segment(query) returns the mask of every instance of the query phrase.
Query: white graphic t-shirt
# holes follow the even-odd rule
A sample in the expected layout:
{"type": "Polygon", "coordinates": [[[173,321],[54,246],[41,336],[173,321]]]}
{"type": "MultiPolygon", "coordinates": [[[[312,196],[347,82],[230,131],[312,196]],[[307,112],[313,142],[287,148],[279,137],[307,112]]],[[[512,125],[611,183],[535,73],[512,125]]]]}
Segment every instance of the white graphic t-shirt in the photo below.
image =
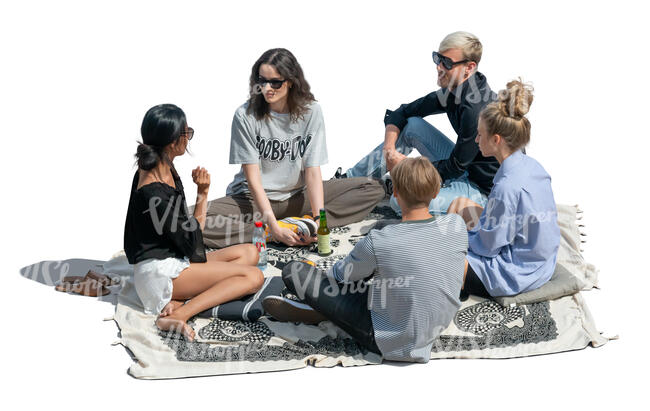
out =
{"type": "MultiPolygon", "coordinates": [[[[324,165],[328,162],[324,122],[320,106],[315,102],[310,104],[302,119],[292,122],[289,114],[270,112],[270,116],[258,121],[253,114],[246,114],[248,102],[238,108],[233,118],[231,134],[230,164],[259,164],[262,183],[269,200],[284,201],[305,188],[304,168],[324,165]]],[[[226,195],[230,196],[250,191],[242,167],[228,187],[226,195]]]]}

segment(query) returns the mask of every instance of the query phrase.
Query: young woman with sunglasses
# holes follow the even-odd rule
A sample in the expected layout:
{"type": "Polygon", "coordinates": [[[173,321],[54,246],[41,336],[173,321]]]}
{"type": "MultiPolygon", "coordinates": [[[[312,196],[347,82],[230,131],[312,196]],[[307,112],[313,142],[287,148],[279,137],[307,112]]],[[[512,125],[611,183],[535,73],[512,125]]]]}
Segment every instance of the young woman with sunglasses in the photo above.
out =
{"type": "Polygon", "coordinates": [[[152,107],[144,117],[141,129],[143,143],[139,144],[136,155],[138,168],[133,178],[124,234],[124,249],[129,263],[134,264],[134,286],[147,314],[159,315],[156,324],[162,330],[170,330],[182,333],[189,341],[194,339],[194,330],[186,323],[192,316],[214,306],[257,292],[264,282],[262,272],[257,268],[258,252],[252,244],[238,245],[206,254],[203,243],[202,230],[205,224],[207,196],[210,184],[210,175],[204,168],[198,167],[192,171],[192,178],[197,187],[197,200],[192,217],[188,213],[183,186],[173,164],[174,158],[183,155],[195,131],[187,125],[185,114],[181,109],[170,103],[152,107]]]}
{"type": "Polygon", "coordinates": [[[316,237],[301,236],[277,222],[282,218],[306,216],[317,220],[320,208],[326,208],[329,227],[335,227],[362,220],[386,194],[380,181],[367,178],[350,179],[349,181],[335,180],[323,182],[320,167],[328,162],[324,121],[320,107],[316,102],[300,65],[289,50],[278,48],[269,50],[262,54],[252,67],[249,83],[250,91],[248,101],[236,110],[232,123],[230,153],[230,164],[242,164],[241,169],[227,189],[226,196],[212,201],[208,205],[206,228],[203,234],[206,245],[219,248],[232,244],[251,241],[255,220],[264,220],[273,239],[290,246],[305,245],[315,241],[316,237]]]}
{"type": "Polygon", "coordinates": [[[483,156],[494,156],[500,165],[494,179],[494,185],[484,208],[467,198],[457,198],[450,206],[448,212],[460,214],[467,223],[469,245],[463,294],[474,294],[484,297],[513,295],[539,288],[549,280],[554,273],[560,241],[560,232],[557,220],[557,211],[551,185],[551,177],[536,160],[524,154],[523,149],[529,142],[531,125],[526,116],[533,99],[532,88],[518,80],[507,83],[507,89],[500,92],[498,101],[490,104],[480,112],[476,141],[483,156]]]}

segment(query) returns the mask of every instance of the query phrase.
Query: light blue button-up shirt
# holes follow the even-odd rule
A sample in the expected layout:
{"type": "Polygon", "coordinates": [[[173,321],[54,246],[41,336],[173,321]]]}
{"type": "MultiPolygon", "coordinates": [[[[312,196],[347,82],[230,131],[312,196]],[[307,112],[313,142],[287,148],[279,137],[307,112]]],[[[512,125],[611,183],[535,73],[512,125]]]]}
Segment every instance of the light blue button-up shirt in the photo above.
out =
{"type": "Polygon", "coordinates": [[[504,160],[494,178],[494,185],[478,224],[468,232],[469,248],[467,258],[469,264],[492,296],[509,296],[536,289],[547,282],[554,272],[560,240],[560,232],[557,220],[557,210],[551,187],[551,178],[538,162],[520,151],[516,151],[504,160]]]}

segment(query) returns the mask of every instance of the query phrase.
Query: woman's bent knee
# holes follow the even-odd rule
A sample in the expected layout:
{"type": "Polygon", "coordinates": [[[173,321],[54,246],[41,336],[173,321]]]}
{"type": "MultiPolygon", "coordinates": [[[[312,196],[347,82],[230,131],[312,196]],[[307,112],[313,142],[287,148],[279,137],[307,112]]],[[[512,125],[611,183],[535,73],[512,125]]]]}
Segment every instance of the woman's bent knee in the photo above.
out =
{"type": "Polygon", "coordinates": [[[259,268],[255,267],[250,267],[250,271],[247,274],[247,278],[250,282],[251,286],[251,293],[257,292],[263,285],[265,280],[262,272],[259,268]]]}
{"type": "Polygon", "coordinates": [[[247,262],[251,265],[257,265],[257,264],[259,260],[259,252],[256,246],[252,244],[246,244],[244,247],[244,257],[247,262]]]}

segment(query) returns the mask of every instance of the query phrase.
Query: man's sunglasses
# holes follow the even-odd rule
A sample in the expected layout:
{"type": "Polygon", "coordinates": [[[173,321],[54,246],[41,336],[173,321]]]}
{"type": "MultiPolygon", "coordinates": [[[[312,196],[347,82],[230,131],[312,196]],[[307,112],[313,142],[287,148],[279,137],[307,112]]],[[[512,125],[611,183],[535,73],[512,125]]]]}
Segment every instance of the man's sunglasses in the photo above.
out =
{"type": "Polygon", "coordinates": [[[455,62],[448,57],[445,56],[435,51],[433,53],[432,51],[432,56],[434,64],[437,66],[442,63],[443,67],[448,70],[450,70],[456,65],[466,63],[471,61],[467,59],[455,62]]]}
{"type": "Polygon", "coordinates": [[[262,77],[258,77],[257,82],[257,83],[260,87],[264,87],[264,86],[267,82],[271,87],[273,89],[280,89],[285,81],[287,81],[287,79],[281,80],[276,79],[272,79],[268,80],[262,77]]]}
{"type": "Polygon", "coordinates": [[[188,130],[181,133],[181,136],[185,136],[190,140],[192,139],[194,134],[194,130],[192,127],[188,127],[187,129],[188,130]]]}

